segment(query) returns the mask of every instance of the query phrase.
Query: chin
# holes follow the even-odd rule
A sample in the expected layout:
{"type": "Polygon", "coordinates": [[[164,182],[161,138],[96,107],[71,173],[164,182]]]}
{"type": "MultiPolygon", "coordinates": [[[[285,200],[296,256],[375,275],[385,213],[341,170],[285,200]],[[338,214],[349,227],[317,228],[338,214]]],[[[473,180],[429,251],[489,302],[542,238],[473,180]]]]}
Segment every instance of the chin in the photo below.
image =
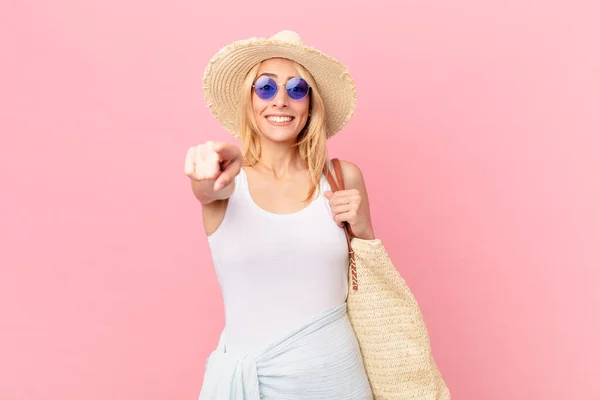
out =
{"type": "Polygon", "coordinates": [[[262,130],[262,136],[272,141],[277,142],[285,142],[296,139],[298,135],[294,130],[277,130],[269,129],[270,127],[265,128],[267,129],[262,130]]]}

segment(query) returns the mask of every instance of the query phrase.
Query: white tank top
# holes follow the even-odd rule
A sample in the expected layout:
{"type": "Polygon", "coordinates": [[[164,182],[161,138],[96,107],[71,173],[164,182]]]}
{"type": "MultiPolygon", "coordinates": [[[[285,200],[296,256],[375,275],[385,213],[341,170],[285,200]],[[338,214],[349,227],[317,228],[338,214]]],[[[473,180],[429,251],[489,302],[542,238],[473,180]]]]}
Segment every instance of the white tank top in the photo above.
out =
{"type": "Polygon", "coordinates": [[[251,353],[260,351],[324,310],[341,304],[346,300],[348,289],[348,250],[344,230],[335,224],[328,201],[324,196],[324,192],[331,189],[325,175],[321,175],[320,188],[315,194],[314,200],[304,209],[292,214],[273,214],[259,207],[250,196],[246,172],[242,169],[235,179],[235,190],[229,199],[224,218],[219,227],[208,239],[214,265],[224,300],[226,325],[224,332],[226,351],[234,353],[251,353]]]}

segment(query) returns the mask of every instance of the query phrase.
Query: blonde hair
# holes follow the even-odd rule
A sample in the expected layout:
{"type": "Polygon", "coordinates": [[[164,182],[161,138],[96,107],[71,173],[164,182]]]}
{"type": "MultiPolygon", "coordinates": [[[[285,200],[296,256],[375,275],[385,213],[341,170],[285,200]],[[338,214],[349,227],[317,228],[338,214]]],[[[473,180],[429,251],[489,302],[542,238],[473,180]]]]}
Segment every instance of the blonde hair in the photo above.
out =
{"type": "MultiPolygon", "coordinates": [[[[321,175],[327,172],[326,128],[325,109],[324,102],[317,88],[316,83],[310,73],[301,65],[292,61],[301,77],[305,79],[310,85],[309,97],[310,101],[309,116],[305,126],[298,135],[295,146],[298,150],[298,154],[301,159],[307,165],[311,179],[308,196],[303,200],[306,202],[312,199],[318,189],[321,175]]],[[[242,141],[244,165],[253,166],[259,161],[261,154],[260,136],[258,127],[254,116],[252,104],[252,86],[257,76],[261,63],[259,63],[250,70],[243,83],[240,105],[239,132],[238,138],[242,141]]]]}

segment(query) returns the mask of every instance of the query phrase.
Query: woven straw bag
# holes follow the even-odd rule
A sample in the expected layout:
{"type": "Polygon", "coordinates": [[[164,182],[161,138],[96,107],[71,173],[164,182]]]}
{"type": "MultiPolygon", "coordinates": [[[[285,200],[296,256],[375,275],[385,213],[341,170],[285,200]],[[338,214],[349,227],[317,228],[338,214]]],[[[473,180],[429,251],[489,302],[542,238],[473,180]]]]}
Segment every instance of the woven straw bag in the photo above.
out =
{"type": "MultiPolygon", "coordinates": [[[[379,239],[365,240],[355,237],[347,222],[345,228],[350,254],[349,292],[347,302],[347,307],[350,320],[358,340],[369,382],[375,399],[406,400],[450,400],[450,394],[433,358],[427,329],[417,301],[401,276],[392,263],[385,249],[379,239]]],[[[327,178],[333,191],[345,189],[339,160],[334,158],[332,161],[338,185],[329,172],[327,178]]]]}

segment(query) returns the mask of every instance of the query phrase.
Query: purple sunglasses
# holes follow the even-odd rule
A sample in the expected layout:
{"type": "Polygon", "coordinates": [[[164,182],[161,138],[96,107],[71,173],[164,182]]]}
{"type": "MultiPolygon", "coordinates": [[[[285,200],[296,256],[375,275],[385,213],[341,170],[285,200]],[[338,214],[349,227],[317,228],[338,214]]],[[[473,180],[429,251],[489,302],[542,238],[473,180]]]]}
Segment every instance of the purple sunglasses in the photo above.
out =
{"type": "Polygon", "coordinates": [[[253,87],[258,97],[264,100],[272,100],[276,95],[280,86],[285,86],[289,97],[295,100],[302,100],[308,94],[310,87],[308,83],[301,77],[296,77],[292,78],[285,84],[278,84],[271,78],[267,76],[261,76],[252,87],[253,87]]]}

